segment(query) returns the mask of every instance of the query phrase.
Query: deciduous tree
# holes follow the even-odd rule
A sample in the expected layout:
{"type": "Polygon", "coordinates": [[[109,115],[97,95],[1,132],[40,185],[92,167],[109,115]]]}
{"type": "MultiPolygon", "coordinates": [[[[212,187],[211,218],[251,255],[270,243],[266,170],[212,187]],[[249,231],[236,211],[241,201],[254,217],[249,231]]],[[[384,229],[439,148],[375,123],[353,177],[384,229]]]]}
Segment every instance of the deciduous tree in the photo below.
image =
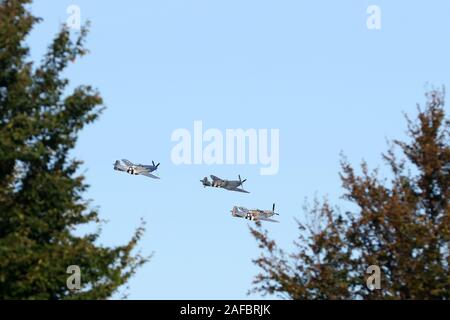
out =
{"type": "Polygon", "coordinates": [[[346,206],[353,209],[344,211],[326,201],[316,201],[304,211],[310,218],[308,223],[298,223],[299,237],[295,243],[294,252],[289,253],[278,246],[260,226],[250,229],[262,251],[261,256],[254,261],[261,271],[255,278],[253,291],[265,294],[274,294],[293,299],[450,299],[450,251],[449,174],[450,167],[449,120],[445,115],[444,90],[433,90],[426,94],[427,102],[424,108],[418,107],[418,118],[414,121],[407,119],[409,140],[405,142],[394,140],[383,157],[391,173],[389,177],[382,179],[377,170],[369,170],[366,163],[362,163],[360,175],[343,156],[341,178],[344,191],[343,198],[351,203],[346,206]],[[381,289],[370,291],[366,282],[368,268],[375,265],[381,268],[381,289]]]}

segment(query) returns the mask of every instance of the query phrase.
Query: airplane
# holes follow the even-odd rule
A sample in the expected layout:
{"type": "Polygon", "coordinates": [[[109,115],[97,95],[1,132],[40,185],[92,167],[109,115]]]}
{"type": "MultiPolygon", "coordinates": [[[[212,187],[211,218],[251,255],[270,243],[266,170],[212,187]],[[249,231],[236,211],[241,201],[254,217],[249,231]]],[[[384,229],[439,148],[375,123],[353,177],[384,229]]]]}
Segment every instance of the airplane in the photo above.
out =
{"type": "Polygon", "coordinates": [[[275,215],[279,215],[279,214],[275,212],[275,204],[274,202],[272,209],[273,210],[265,210],[255,209],[249,210],[243,207],[240,207],[234,206],[232,210],[231,211],[233,217],[244,218],[253,221],[257,222],[259,221],[280,222],[269,218],[275,215]]]}
{"type": "Polygon", "coordinates": [[[114,170],[119,171],[126,172],[132,175],[142,175],[155,179],[160,179],[160,178],[150,173],[158,169],[160,163],[156,164],[153,160],[151,165],[133,164],[132,162],[126,159],[122,159],[123,164],[118,160],[115,161],[114,166],[114,170]]]}
{"type": "Polygon", "coordinates": [[[243,183],[248,180],[247,179],[241,180],[241,176],[239,174],[239,180],[233,180],[235,181],[221,179],[213,175],[210,176],[212,180],[210,182],[206,176],[203,180],[200,180],[205,188],[207,187],[211,187],[222,188],[231,191],[235,191],[245,193],[251,193],[243,189],[243,183]],[[242,188],[238,187],[242,186],[242,188]]]}

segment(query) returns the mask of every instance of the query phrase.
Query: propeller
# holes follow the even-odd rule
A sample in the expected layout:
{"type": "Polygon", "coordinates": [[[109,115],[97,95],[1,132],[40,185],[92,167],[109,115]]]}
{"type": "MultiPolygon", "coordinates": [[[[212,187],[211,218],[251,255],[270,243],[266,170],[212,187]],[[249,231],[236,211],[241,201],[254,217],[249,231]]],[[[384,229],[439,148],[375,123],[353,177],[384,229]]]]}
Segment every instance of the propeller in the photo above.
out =
{"type": "Polygon", "coordinates": [[[275,212],[275,203],[273,203],[273,206],[272,211],[275,215],[279,215],[279,214],[275,212]]]}
{"type": "Polygon", "coordinates": [[[242,180],[240,175],[238,175],[240,183],[240,184],[243,188],[243,183],[247,181],[247,179],[242,180]]]}
{"type": "Polygon", "coordinates": [[[159,168],[157,167],[161,164],[159,163],[155,165],[155,163],[156,162],[152,161],[152,164],[155,168],[159,168]]]}

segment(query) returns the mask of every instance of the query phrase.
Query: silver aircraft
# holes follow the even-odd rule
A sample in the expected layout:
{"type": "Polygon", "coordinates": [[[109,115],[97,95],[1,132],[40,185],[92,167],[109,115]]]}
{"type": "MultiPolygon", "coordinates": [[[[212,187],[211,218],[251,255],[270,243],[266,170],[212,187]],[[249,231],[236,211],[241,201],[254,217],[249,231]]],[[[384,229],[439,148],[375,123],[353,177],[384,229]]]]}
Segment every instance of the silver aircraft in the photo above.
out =
{"type": "Polygon", "coordinates": [[[132,162],[126,159],[122,159],[122,162],[118,160],[115,161],[114,166],[114,170],[119,171],[126,172],[132,175],[141,175],[149,177],[155,179],[160,179],[160,178],[152,174],[153,171],[157,170],[160,164],[160,163],[156,164],[153,160],[151,165],[133,164],[132,162]]]}
{"type": "Polygon", "coordinates": [[[246,208],[242,207],[239,207],[235,206],[231,211],[233,217],[244,218],[255,222],[259,221],[280,222],[269,218],[275,215],[279,215],[279,214],[275,212],[275,204],[274,202],[272,209],[273,210],[266,210],[254,209],[250,210],[246,208]]]}
{"type": "Polygon", "coordinates": [[[206,176],[203,180],[200,180],[205,188],[207,187],[211,187],[222,188],[231,191],[235,191],[245,193],[249,193],[249,192],[243,189],[243,183],[248,180],[246,179],[242,180],[239,174],[239,180],[233,180],[235,181],[221,179],[213,175],[210,176],[212,180],[210,182],[206,176]],[[242,188],[238,188],[241,187],[242,185],[242,188]]]}

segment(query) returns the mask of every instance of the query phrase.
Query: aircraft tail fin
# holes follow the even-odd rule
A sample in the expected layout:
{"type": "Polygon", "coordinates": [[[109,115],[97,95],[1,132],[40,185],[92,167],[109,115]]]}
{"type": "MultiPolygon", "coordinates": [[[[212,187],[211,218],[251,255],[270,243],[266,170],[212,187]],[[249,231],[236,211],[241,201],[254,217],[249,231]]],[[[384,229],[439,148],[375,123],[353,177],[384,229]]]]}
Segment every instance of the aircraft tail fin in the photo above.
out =
{"type": "Polygon", "coordinates": [[[205,177],[201,180],[200,179],[200,183],[201,181],[204,187],[211,186],[211,184],[208,179],[209,178],[205,177]]]}
{"type": "Polygon", "coordinates": [[[234,206],[231,211],[232,216],[236,217],[240,216],[238,214],[238,207],[236,206],[234,206]]]}

